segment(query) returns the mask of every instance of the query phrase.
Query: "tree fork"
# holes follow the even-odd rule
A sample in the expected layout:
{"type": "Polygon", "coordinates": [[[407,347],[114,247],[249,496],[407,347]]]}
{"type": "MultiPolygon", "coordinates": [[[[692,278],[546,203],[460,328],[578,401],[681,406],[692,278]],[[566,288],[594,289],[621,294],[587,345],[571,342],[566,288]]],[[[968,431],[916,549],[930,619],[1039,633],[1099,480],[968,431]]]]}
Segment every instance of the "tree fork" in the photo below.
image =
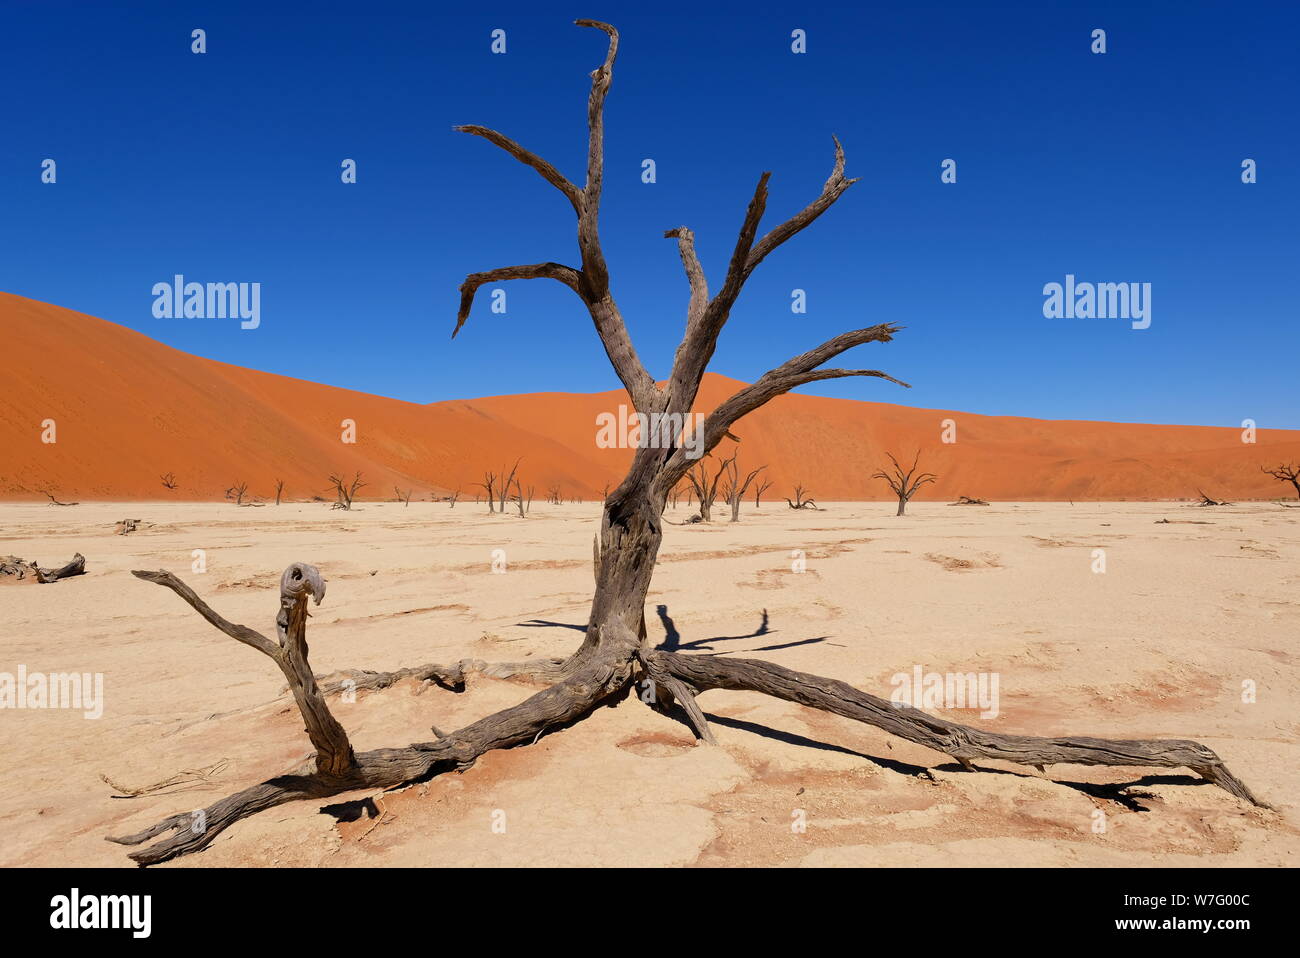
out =
{"type": "Polygon", "coordinates": [[[138,578],[170,588],[218,630],[274,659],[288,681],[316,752],[312,761],[289,774],[278,776],[224,798],[198,813],[187,812],[171,816],[135,834],[107,839],[118,844],[138,845],[171,831],[168,837],[129,856],[141,865],[152,865],[203,849],[227,827],[258,812],[298,799],[317,799],[359,789],[386,788],[409,783],[446,771],[468,768],[484,752],[534,742],[543,732],[581,718],[608,697],[626,687],[632,678],[635,644],[611,644],[610,654],[591,656],[563,680],[512,707],[493,714],[433,742],[415,743],[403,748],[354,753],[345,731],[331,713],[309,664],[305,632],[309,596],[318,603],[325,595],[325,582],[314,566],[296,562],[285,570],[281,580],[281,606],[277,621],[278,645],[253,629],[230,622],[211,609],[189,586],[169,572],[133,571],[138,578]]]}

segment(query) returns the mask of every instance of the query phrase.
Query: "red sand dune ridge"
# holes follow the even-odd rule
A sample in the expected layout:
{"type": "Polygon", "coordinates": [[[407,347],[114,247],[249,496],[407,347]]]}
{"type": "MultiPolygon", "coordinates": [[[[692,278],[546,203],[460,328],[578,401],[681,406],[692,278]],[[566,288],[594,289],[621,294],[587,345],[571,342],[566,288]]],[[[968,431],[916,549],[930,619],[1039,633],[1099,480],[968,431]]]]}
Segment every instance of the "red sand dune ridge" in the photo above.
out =
{"type": "MultiPolygon", "coordinates": [[[[597,448],[597,416],[628,404],[621,390],[594,394],[546,393],[420,405],[233,366],[186,354],[108,321],[0,292],[0,328],[6,348],[0,356],[0,500],[34,500],[49,490],[63,500],[218,500],[233,482],[247,481],[251,497],[273,498],[275,478],[282,478],[289,499],[330,498],[329,473],[362,471],[368,484],[359,498],[392,498],[394,486],[413,488],[417,499],[458,489],[471,501],[485,470],[498,471],[521,457],[520,476],[541,501],[552,484],[567,498],[593,499],[623,476],[631,450],[597,448]],[[343,419],[358,423],[355,445],[340,442],[343,419]],[[57,422],[57,443],[41,443],[41,422],[57,422]],[[164,489],[159,477],[170,471],[178,477],[178,489],[164,489]]],[[[819,500],[888,499],[885,483],[868,477],[885,462],[886,450],[908,459],[920,447],[924,467],[940,476],[917,499],[950,500],[961,494],[994,500],[1149,499],[1193,497],[1199,488],[1219,498],[1292,498],[1293,488],[1260,473],[1260,465],[1300,459],[1300,430],[1260,430],[1255,445],[1242,443],[1239,429],[1025,419],[788,394],[738,423],[742,467],[766,465],[770,499],[788,495],[799,481],[819,500]],[[940,443],[941,420],[956,420],[958,443],[940,443]]],[[[708,411],[742,384],[711,373],[703,383],[697,409],[708,411]]]]}

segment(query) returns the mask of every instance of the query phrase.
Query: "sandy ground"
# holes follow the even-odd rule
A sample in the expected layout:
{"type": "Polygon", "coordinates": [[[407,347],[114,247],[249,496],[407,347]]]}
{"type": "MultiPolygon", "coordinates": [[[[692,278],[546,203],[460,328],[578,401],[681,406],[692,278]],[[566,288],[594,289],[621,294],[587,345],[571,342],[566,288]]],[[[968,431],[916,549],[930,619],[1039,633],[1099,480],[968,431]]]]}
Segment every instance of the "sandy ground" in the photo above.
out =
{"type": "MultiPolygon", "coordinates": [[[[823,512],[747,508],[740,525],[669,526],[649,603],[651,633],[690,653],[757,656],[889,696],[891,675],[913,671],[998,673],[1001,711],[994,719],[956,708],[942,714],[1002,732],[1197,739],[1214,749],[1277,813],[1248,808],[1186,771],[1052,767],[1046,773],[988,762],[974,773],[873,728],[762,696],[713,690],[700,698],[722,747],[696,747],[688,727],[630,697],[530,746],[484,756],[473,769],[374,797],[364,792],[277,808],[232,827],[205,852],[166,866],[253,865],[1297,865],[1300,511],[1263,503],[1208,509],[1169,503],[996,504],[986,508],[917,504],[900,520],[889,503],[829,503],[823,512]],[[806,554],[806,572],[792,572],[792,550],[806,554]],[[1106,572],[1094,572],[1094,549],[1105,549],[1106,572]],[[1257,702],[1242,702],[1244,681],[1256,684],[1257,702]]],[[[590,550],[597,505],[536,506],[531,518],[489,516],[481,505],[366,503],[349,515],[315,503],[239,509],[229,504],[0,505],[0,551],[59,566],[78,550],[88,557],[88,575],[47,586],[0,586],[0,672],[102,672],[106,704],[98,721],[69,710],[0,709],[0,865],[129,865],[122,848],[104,841],[282,772],[306,757],[310,748],[273,664],[211,628],[169,591],[130,578],[130,568],[167,568],[183,576],[224,616],[273,634],[279,572],[295,559],[319,565],[330,587],[308,630],[316,671],[566,654],[580,639],[592,587],[590,550]],[[225,760],[210,783],[121,799],[99,777],[138,787],[225,760]],[[154,524],[129,536],[114,536],[113,522],[129,515],[154,524]],[[207,572],[190,573],[193,549],[206,550],[207,572]],[[490,572],[494,549],[505,549],[506,573],[490,572]]],[[[428,740],[430,723],[452,729],[529,696],[529,687],[478,676],[462,694],[405,683],[334,706],[358,750],[428,740]]]]}

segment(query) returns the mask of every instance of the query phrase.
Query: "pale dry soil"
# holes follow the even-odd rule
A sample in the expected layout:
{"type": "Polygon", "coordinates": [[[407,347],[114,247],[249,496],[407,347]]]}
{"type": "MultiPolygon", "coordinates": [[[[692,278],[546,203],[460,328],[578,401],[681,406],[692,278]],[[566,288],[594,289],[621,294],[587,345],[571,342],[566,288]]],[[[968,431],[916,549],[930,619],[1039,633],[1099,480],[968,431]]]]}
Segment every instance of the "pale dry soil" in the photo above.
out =
{"type": "MultiPolygon", "coordinates": [[[[857,723],[751,693],[712,691],[700,697],[721,747],[697,746],[681,715],[657,713],[633,695],[531,745],[485,756],[471,769],[398,790],[283,806],[233,826],[206,851],[165,867],[228,865],[1297,865],[1300,512],[1264,502],[1209,509],[1176,503],[998,503],[986,508],[916,503],[899,519],[890,503],[828,503],[822,512],[791,512],[784,503],[745,508],[741,524],[669,525],[648,606],[651,636],[694,654],[756,657],[844,680],[887,698],[897,672],[997,672],[1000,715],[950,708],[948,717],[1010,733],[1192,738],[1211,746],[1276,812],[1249,808],[1185,771],[1056,766],[1040,772],[986,761],[968,773],[944,757],[857,723]],[[794,550],[806,555],[806,572],[792,572],[794,550]]],[[[174,570],[226,617],[273,635],[279,573],[294,560],[318,564],[329,585],[308,629],[316,671],[564,655],[580,641],[592,588],[591,547],[599,506],[537,504],[530,519],[488,514],[481,504],[364,503],[348,514],[315,502],[251,508],[209,503],[0,505],[0,550],[54,566],[82,551],[89,574],[52,585],[0,586],[0,672],[102,672],[106,703],[100,720],[61,710],[0,710],[0,865],[130,865],[123,848],[103,841],[293,768],[310,749],[273,663],[211,628],[169,591],[131,578],[131,568],[174,570]],[[136,788],[225,761],[210,781],[122,799],[99,776],[136,788]],[[129,516],[153,525],[116,537],[113,522],[129,516]],[[206,572],[191,573],[194,549],[206,550],[206,572]],[[491,572],[496,549],[505,550],[506,572],[491,572]]],[[[530,695],[529,687],[478,675],[463,694],[407,682],[333,706],[359,750],[429,740],[431,723],[450,730],[530,695]]]]}

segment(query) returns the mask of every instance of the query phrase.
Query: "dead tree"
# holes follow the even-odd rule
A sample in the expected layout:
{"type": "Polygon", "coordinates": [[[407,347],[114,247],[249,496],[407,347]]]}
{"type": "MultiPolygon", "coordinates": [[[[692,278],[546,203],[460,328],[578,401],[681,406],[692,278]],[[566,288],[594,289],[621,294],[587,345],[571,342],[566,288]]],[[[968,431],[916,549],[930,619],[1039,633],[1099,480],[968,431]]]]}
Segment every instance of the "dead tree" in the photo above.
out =
{"type": "Polygon", "coordinates": [[[367,485],[363,480],[361,471],[357,471],[352,480],[346,480],[337,474],[331,474],[328,479],[336,491],[336,501],[330,508],[351,511],[356,493],[359,489],[367,485]]]}
{"type": "Polygon", "coordinates": [[[62,579],[85,574],[85,558],[79,553],[74,553],[74,557],[63,566],[56,569],[38,567],[37,560],[27,561],[15,556],[0,556],[0,581],[34,582],[40,584],[52,583],[62,579]]]}
{"type": "Polygon", "coordinates": [[[456,487],[458,488],[448,496],[449,507],[454,509],[461,493],[460,487],[456,487]]]}
{"type": "MultiPolygon", "coordinates": [[[[395,786],[469,766],[488,750],[535,743],[545,732],[564,728],[644,678],[654,686],[656,703],[679,702],[702,742],[715,742],[696,696],[711,689],[754,691],[870,724],[955,760],[972,772],[976,760],[996,760],[1041,767],[1060,763],[1144,767],[1187,767],[1244,801],[1261,804],[1209,748],[1188,740],[1113,740],[997,734],[897,705],[836,680],[799,672],[760,660],[657,650],[645,630],[645,604],[662,538],[661,514],[665,498],[694,462],[681,445],[667,450],[638,446],[626,476],[603,502],[601,529],[594,542],[595,591],[584,639],[569,657],[529,666],[511,663],[481,669],[488,674],[526,676],[547,686],[519,703],[432,741],[356,753],[329,710],[308,664],[305,634],[307,599],[324,597],[324,581],[312,566],[294,563],[282,576],[276,642],[223,618],[168,572],[136,572],[138,577],[173,590],[212,626],[272,658],[288,680],[316,753],[311,764],[218,801],[202,811],[207,828],[194,829],[196,814],[188,809],[116,842],[133,845],[151,844],[130,854],[140,864],[157,863],[200,850],[236,821],[286,802],[395,786]]],[[[820,194],[806,208],[758,238],[770,174],[760,177],[720,289],[711,297],[688,228],[673,229],[690,288],[684,337],[662,387],[642,365],[614,299],[597,230],[603,171],[603,109],[617,50],[618,33],[608,24],[578,20],[609,35],[606,60],[592,74],[586,187],[578,188],[552,165],[500,133],[481,127],[460,128],[502,147],[562,192],[576,211],[581,267],[545,263],[472,273],[462,286],[457,330],[466,322],[478,287],[510,279],[549,278],[571,287],[586,307],[611,362],[638,413],[691,413],[705,369],[743,284],[767,256],[829,209],[854,181],[843,176],[844,155],[837,141],[834,167],[820,194]]],[[[900,327],[884,324],[844,333],[769,371],[722,402],[703,420],[703,451],[712,451],[738,419],[802,384],[850,376],[893,379],[876,370],[822,369],[823,364],[858,344],[889,342],[900,327]]]]}
{"type": "Polygon", "coordinates": [[[935,481],[937,476],[929,472],[917,474],[917,465],[919,461],[919,448],[912,466],[905,470],[891,453],[886,453],[893,465],[889,473],[882,470],[874,473],[872,477],[885,480],[899,500],[896,516],[903,516],[907,504],[920,486],[935,481]]]}
{"type": "Polygon", "coordinates": [[[699,512],[700,520],[704,522],[711,521],[711,510],[718,494],[720,480],[736,457],[734,453],[732,457],[719,461],[718,467],[710,480],[706,465],[701,457],[685,474],[700,504],[699,512]]]}
{"type": "Polygon", "coordinates": [[[63,507],[80,505],[80,503],[76,501],[70,502],[64,502],[57,499],[53,493],[47,490],[42,490],[44,495],[46,495],[50,500],[50,505],[55,506],[63,506],[63,507]]]}
{"type": "Polygon", "coordinates": [[[765,465],[751,471],[741,480],[736,456],[732,456],[727,467],[727,484],[724,490],[724,499],[731,508],[731,522],[738,522],[741,504],[744,496],[748,489],[755,479],[766,467],[765,465]]]}
{"type": "Polygon", "coordinates": [[[239,482],[229,487],[225,492],[225,498],[228,500],[233,500],[237,506],[244,506],[243,499],[246,493],[248,486],[247,482],[239,482]]]}
{"type": "Polygon", "coordinates": [[[529,486],[526,494],[520,483],[516,480],[515,487],[515,492],[511,497],[511,501],[515,503],[518,509],[521,518],[526,518],[527,511],[531,509],[531,504],[534,493],[534,486],[529,486]]]}
{"type": "Polygon", "coordinates": [[[177,487],[177,478],[173,472],[169,472],[159,477],[164,487],[169,490],[175,490],[177,487]]]}
{"type": "Polygon", "coordinates": [[[1274,468],[1261,467],[1263,472],[1280,481],[1290,481],[1295,488],[1297,495],[1297,499],[1300,499],[1300,464],[1290,463],[1283,463],[1274,468]]]}
{"type": "Polygon", "coordinates": [[[394,486],[396,501],[403,503],[405,507],[409,507],[409,503],[412,492],[410,488],[404,493],[396,486],[394,486]]]}
{"type": "Polygon", "coordinates": [[[283,479],[277,478],[275,481],[275,505],[278,506],[281,504],[282,493],[285,484],[283,479]]]}
{"type": "Polygon", "coordinates": [[[484,489],[490,513],[495,513],[495,496],[494,491],[497,478],[496,474],[491,472],[484,472],[484,481],[475,485],[484,489]]]}
{"type": "Polygon", "coordinates": [[[801,510],[805,509],[818,510],[818,506],[812,498],[806,496],[807,491],[801,484],[796,484],[794,488],[794,500],[786,498],[787,503],[791,509],[801,510]]]}
{"type": "Polygon", "coordinates": [[[502,514],[506,512],[506,504],[511,498],[510,493],[511,485],[516,482],[516,477],[518,466],[521,461],[520,458],[514,465],[508,474],[503,473],[506,477],[502,482],[498,490],[499,500],[499,509],[502,514]]]}
{"type": "Polygon", "coordinates": [[[955,506],[971,505],[974,506],[988,506],[989,502],[982,499],[964,496],[959,496],[958,500],[948,505],[955,506]]]}
{"type": "Polygon", "coordinates": [[[1199,500],[1198,505],[1202,507],[1221,506],[1225,506],[1232,505],[1232,503],[1224,500],[1218,500],[1209,496],[1202,491],[1198,489],[1199,500]]]}
{"type": "Polygon", "coordinates": [[[771,487],[772,482],[764,478],[756,482],[755,487],[755,510],[761,507],[761,496],[767,489],[771,487]]]}

